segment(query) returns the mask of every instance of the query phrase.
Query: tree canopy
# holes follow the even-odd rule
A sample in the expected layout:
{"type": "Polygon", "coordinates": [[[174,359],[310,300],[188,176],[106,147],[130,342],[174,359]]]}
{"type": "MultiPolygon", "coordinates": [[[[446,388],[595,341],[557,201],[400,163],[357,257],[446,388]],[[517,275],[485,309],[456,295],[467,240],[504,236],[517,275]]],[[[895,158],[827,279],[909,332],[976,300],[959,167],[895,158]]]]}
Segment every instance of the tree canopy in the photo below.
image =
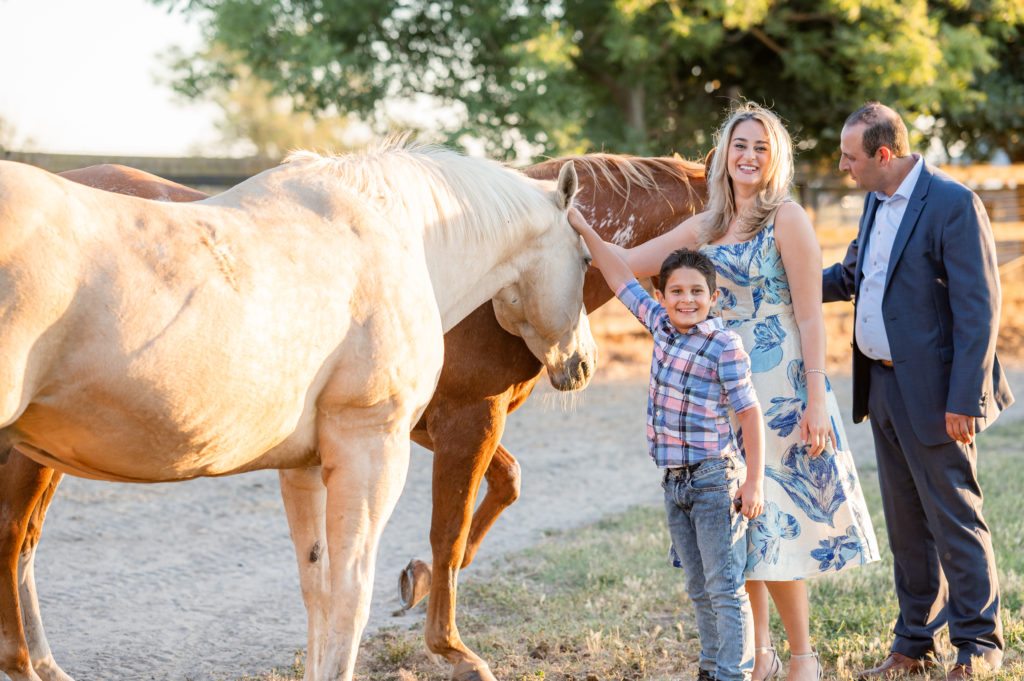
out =
{"type": "Polygon", "coordinates": [[[229,87],[238,70],[224,64],[227,53],[280,94],[311,112],[353,113],[368,121],[380,116],[383,103],[428,95],[460,115],[442,131],[452,140],[464,135],[483,140],[491,156],[509,156],[516,140],[530,142],[536,152],[550,155],[598,150],[624,153],[701,155],[711,147],[711,135],[730,103],[742,98],[770,105],[786,122],[804,160],[833,160],[843,119],[865,101],[879,100],[904,113],[909,123],[919,120],[914,141],[983,159],[1000,147],[1024,162],[1024,44],[1024,2],[1010,0],[492,0],[152,0],[195,14],[203,23],[208,50],[177,60],[176,88],[190,97],[229,87]]]}

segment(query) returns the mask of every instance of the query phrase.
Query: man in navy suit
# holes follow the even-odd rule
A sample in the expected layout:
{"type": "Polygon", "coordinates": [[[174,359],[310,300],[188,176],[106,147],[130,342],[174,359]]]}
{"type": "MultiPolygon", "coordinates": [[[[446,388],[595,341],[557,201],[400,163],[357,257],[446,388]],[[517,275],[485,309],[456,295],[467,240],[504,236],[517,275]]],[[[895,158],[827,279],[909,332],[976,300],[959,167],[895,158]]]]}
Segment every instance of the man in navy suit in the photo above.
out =
{"type": "Polygon", "coordinates": [[[907,129],[899,114],[880,103],[869,103],[848,117],[842,130],[840,167],[867,192],[857,238],[850,245],[845,260],[823,271],[823,301],[855,300],[855,329],[853,346],[854,422],[861,422],[870,415],[900,611],[889,656],[878,667],[861,672],[858,679],[889,679],[933,666],[937,631],[948,623],[951,643],[958,649],[956,661],[947,678],[958,681],[972,677],[982,660],[990,669],[1001,666],[1004,644],[999,614],[999,591],[990,533],[982,515],[982,493],[977,479],[975,435],[1014,400],[995,354],[1000,305],[1000,292],[994,242],[987,214],[977,195],[909,152],[907,129]]]}

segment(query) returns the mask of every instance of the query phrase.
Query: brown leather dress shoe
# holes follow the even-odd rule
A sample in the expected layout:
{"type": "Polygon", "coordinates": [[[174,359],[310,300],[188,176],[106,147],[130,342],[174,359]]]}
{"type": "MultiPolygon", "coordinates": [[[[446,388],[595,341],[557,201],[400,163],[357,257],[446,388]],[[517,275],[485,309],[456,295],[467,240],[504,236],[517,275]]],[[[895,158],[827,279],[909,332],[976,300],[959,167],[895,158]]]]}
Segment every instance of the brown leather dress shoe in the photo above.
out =
{"type": "Polygon", "coordinates": [[[974,677],[972,665],[963,664],[955,664],[947,676],[947,681],[963,681],[974,677]]]}
{"type": "Polygon", "coordinates": [[[893,651],[882,664],[877,667],[863,671],[856,678],[860,681],[872,681],[880,679],[888,680],[895,679],[910,675],[923,673],[935,664],[930,660],[918,660],[893,651]]]}

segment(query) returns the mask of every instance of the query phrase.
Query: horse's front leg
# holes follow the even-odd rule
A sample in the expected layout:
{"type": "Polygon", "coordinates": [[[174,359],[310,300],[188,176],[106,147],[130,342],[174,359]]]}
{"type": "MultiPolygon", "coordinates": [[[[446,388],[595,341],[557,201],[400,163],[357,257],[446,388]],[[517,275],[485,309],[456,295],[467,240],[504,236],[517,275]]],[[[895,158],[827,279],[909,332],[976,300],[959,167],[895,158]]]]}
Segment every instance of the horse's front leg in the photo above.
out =
{"type": "Polygon", "coordinates": [[[473,516],[464,557],[460,567],[464,568],[470,565],[486,535],[502,512],[519,498],[521,486],[521,469],[515,457],[499,443],[491,459],[485,474],[487,489],[485,496],[473,516]]]}
{"type": "MultiPolygon", "coordinates": [[[[484,538],[502,512],[519,498],[521,474],[520,466],[514,456],[499,443],[494,451],[484,476],[487,482],[487,488],[484,498],[473,514],[466,545],[461,563],[460,569],[468,568],[477,553],[484,538]]],[[[411,609],[430,593],[432,581],[432,564],[413,558],[399,577],[400,603],[405,610],[411,609]]]]}
{"type": "Polygon", "coordinates": [[[426,627],[426,640],[430,651],[442,655],[453,664],[452,678],[461,681],[493,681],[493,677],[485,661],[466,647],[459,634],[456,623],[456,609],[458,573],[462,565],[477,492],[502,434],[508,408],[507,399],[504,395],[490,399],[476,399],[464,404],[450,402],[444,405],[433,405],[427,416],[434,452],[432,491],[433,509],[430,535],[433,559],[426,627]]]}
{"type": "Polygon", "coordinates": [[[46,512],[63,474],[36,463],[13,448],[0,455],[0,555],[3,561],[3,572],[0,579],[0,669],[13,681],[71,681],[70,677],[56,664],[46,639],[40,615],[34,577],[34,558],[46,512]]]}
{"type": "Polygon", "coordinates": [[[377,551],[382,531],[396,504],[406,479],[410,450],[409,430],[411,418],[391,418],[374,424],[356,409],[341,414],[322,416],[319,438],[323,482],[326,488],[326,531],[330,579],[329,632],[325,642],[320,674],[310,681],[351,680],[359,642],[369,616],[377,551]],[[357,423],[368,423],[367,427],[357,427],[357,423]]]}
{"type": "Polygon", "coordinates": [[[304,469],[279,470],[280,487],[292,540],[295,548],[301,589],[307,615],[308,647],[305,664],[305,675],[307,679],[323,678],[322,666],[325,647],[329,634],[329,619],[331,600],[325,512],[327,495],[320,467],[304,469]]]}

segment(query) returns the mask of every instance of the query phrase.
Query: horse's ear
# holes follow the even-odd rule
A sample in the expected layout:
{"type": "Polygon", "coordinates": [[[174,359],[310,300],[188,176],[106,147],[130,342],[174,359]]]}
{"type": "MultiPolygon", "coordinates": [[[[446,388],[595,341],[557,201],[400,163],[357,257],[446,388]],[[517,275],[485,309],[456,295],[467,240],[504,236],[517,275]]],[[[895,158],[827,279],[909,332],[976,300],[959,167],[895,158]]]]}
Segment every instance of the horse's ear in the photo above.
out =
{"type": "Polygon", "coordinates": [[[561,210],[568,210],[572,203],[572,199],[578,190],[578,180],[575,166],[573,161],[568,161],[560,168],[557,184],[557,198],[558,204],[561,210]]]}
{"type": "Polygon", "coordinates": [[[707,154],[704,159],[705,173],[707,175],[711,165],[716,150],[717,149],[713,147],[707,154]]]}

